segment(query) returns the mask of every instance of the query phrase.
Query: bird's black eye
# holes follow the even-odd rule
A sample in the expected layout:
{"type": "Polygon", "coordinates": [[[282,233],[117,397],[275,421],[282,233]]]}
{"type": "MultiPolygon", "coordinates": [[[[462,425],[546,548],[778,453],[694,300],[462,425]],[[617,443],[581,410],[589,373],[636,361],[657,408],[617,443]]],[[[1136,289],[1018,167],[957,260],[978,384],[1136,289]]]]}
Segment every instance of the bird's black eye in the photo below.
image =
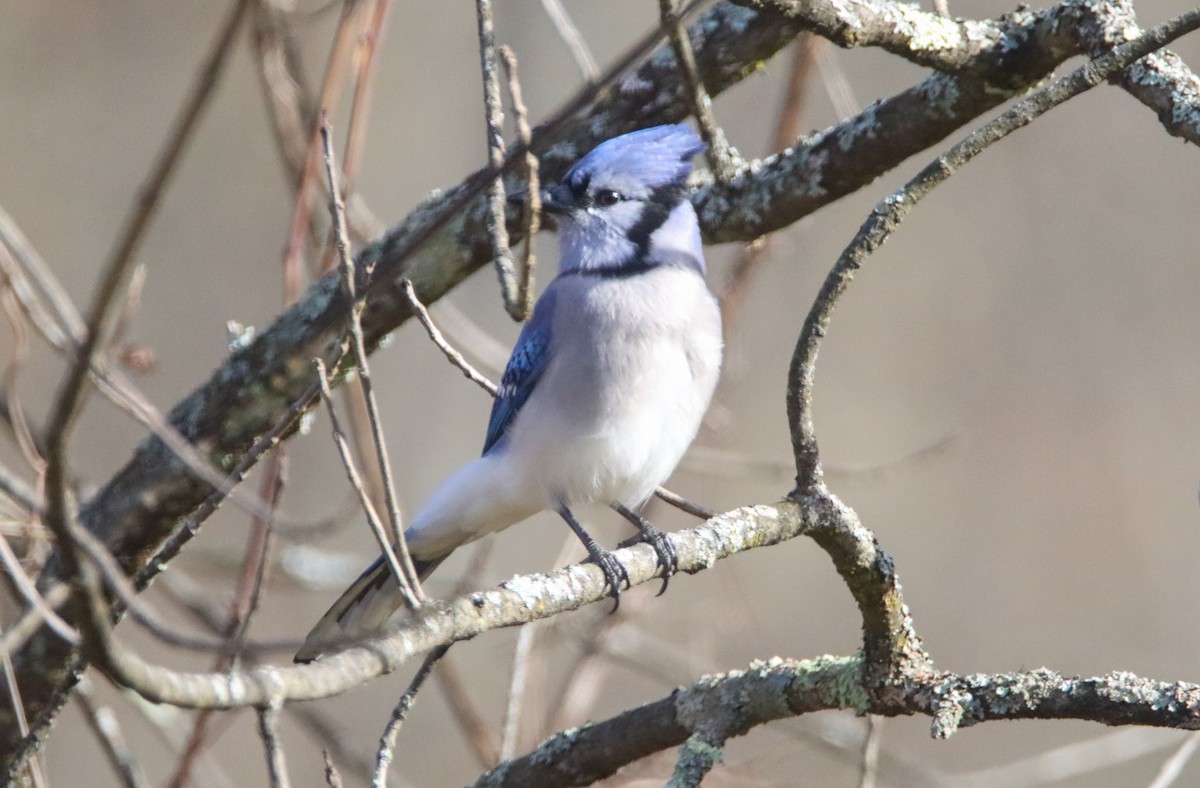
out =
{"type": "Polygon", "coordinates": [[[606,189],[597,191],[594,200],[596,204],[602,207],[609,207],[614,205],[622,199],[620,194],[614,190],[606,189]]]}

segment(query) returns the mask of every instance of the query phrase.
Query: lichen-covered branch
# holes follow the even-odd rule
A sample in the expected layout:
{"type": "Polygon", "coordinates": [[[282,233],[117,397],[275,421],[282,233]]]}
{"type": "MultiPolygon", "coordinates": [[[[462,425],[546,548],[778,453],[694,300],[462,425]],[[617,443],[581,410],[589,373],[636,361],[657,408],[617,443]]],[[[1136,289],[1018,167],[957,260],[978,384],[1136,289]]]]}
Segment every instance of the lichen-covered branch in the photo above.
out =
{"type": "MultiPolygon", "coordinates": [[[[1025,87],[1022,62],[1031,50],[1051,51],[1055,49],[1095,57],[1140,35],[1132,0],[1070,0],[1036,12],[1023,7],[996,20],[953,19],[923,10],[914,4],[865,0],[831,3],[814,0],[733,0],[739,4],[762,10],[771,10],[803,21],[809,30],[843,47],[872,46],[946,74],[970,75],[996,86],[1011,89],[1025,87]]],[[[1155,112],[1168,132],[1200,145],[1200,78],[1173,52],[1165,51],[1151,55],[1124,70],[1116,81],[1155,112]]]]}
{"type": "MultiPolygon", "coordinates": [[[[1115,79],[1125,90],[1155,112],[1164,128],[1171,134],[1194,144],[1200,144],[1200,78],[1184,64],[1179,56],[1167,49],[1148,55],[1120,72],[1115,79]]],[[[1085,52],[1092,57],[1098,57],[1105,52],[1140,36],[1144,31],[1138,26],[1133,3],[1129,0],[1112,0],[1104,3],[1078,3],[1078,22],[1071,27],[1085,52]]]]}
{"type": "Polygon", "coordinates": [[[860,683],[861,658],[853,657],[824,657],[801,661],[775,659],[751,665],[748,670],[703,677],[693,685],[675,690],[670,696],[627,711],[607,720],[556,733],[528,755],[502,763],[476,781],[476,788],[526,787],[587,785],[614,774],[622,766],[672,746],[685,745],[680,759],[688,769],[709,758],[711,745],[699,744],[700,736],[724,741],[768,722],[820,710],[845,708],[866,709],[868,702],[860,683]]]}
{"type": "MultiPolygon", "coordinates": [[[[111,626],[105,626],[101,616],[93,615],[87,621],[92,639],[88,651],[96,663],[121,684],[156,702],[191,708],[222,709],[269,706],[291,701],[312,700],[336,695],[380,675],[394,671],[415,655],[495,629],[542,619],[608,598],[603,571],[591,563],[575,565],[546,574],[516,577],[491,590],[428,603],[393,631],[305,665],[271,666],[217,673],[176,671],[152,664],[117,640],[111,626]]],[[[682,573],[696,573],[712,566],[719,560],[746,550],[776,544],[802,534],[815,525],[805,507],[786,501],[773,505],[752,506],[730,511],[697,527],[671,534],[682,573]]],[[[655,552],[649,545],[641,544],[614,552],[627,570],[631,586],[647,582],[662,573],[655,552]]]]}
{"type": "Polygon", "coordinates": [[[625,765],[671,747],[680,747],[676,775],[702,769],[720,755],[723,741],[775,720],[827,709],[848,709],[860,714],[931,716],[933,735],[944,739],[959,727],[992,720],[1041,719],[1076,719],[1111,724],[1140,724],[1195,730],[1200,728],[1200,685],[1157,682],[1124,671],[1093,678],[1067,678],[1047,669],[996,675],[923,672],[913,674],[898,693],[886,700],[870,697],[863,689],[864,662],[860,657],[823,657],[800,661],[776,659],[752,664],[748,670],[708,676],[661,699],[630,710],[612,718],[555,734],[527,755],[503,763],[479,778],[475,787],[586,785],[614,774],[625,765]]]}

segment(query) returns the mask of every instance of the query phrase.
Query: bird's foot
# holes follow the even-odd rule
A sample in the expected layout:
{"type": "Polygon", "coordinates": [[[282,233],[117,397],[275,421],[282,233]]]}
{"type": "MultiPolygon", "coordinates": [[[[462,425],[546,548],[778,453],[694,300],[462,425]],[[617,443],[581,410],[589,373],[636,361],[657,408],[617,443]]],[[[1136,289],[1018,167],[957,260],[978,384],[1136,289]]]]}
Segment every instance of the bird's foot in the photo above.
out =
{"type": "Polygon", "coordinates": [[[588,546],[590,555],[589,560],[599,566],[605,577],[607,587],[609,591],[608,595],[614,599],[614,605],[609,614],[615,613],[619,607],[622,582],[626,588],[630,587],[631,583],[626,569],[613,553],[594,543],[588,546]]]}
{"type": "Polygon", "coordinates": [[[619,548],[641,543],[649,544],[655,551],[658,565],[661,569],[662,584],[657,596],[661,596],[666,590],[670,579],[678,570],[678,556],[670,536],[636,513],[627,509],[619,511],[639,529],[639,535],[620,543],[619,548]]]}

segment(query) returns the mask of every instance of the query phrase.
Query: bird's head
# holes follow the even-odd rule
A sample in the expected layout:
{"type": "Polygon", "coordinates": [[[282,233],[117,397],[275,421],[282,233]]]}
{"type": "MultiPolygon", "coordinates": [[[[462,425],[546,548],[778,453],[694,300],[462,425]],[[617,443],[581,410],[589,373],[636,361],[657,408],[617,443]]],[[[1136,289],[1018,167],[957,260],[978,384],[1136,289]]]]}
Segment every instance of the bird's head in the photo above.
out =
{"type": "Polygon", "coordinates": [[[663,232],[684,236],[690,246],[693,236],[698,247],[698,232],[694,213],[686,199],[686,182],[692,170],[691,159],[706,147],[696,133],[683,124],[654,127],[632,132],[601,143],[572,167],[559,184],[542,191],[542,209],[558,217],[563,270],[605,271],[652,258],[649,252],[663,232]]]}

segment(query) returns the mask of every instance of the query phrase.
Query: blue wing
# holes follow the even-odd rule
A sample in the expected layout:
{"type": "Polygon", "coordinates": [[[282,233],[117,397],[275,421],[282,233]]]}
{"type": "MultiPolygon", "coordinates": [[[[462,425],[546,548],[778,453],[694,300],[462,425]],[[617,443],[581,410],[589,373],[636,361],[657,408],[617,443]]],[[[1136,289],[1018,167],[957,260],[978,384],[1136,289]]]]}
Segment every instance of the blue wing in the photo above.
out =
{"type": "Polygon", "coordinates": [[[552,318],[554,307],[554,293],[552,288],[548,288],[539,299],[533,315],[523,328],[505,369],[492,409],[483,450],[485,455],[500,442],[508,428],[530,395],[548,364],[552,318]]]}

